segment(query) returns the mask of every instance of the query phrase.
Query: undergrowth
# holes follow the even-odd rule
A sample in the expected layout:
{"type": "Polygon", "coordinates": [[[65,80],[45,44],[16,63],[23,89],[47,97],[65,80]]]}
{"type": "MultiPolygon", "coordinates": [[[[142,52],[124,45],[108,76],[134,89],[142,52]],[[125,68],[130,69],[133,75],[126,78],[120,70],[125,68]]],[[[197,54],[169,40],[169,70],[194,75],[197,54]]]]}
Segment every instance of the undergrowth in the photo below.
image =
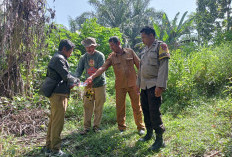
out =
{"type": "MultiPolygon", "coordinates": [[[[91,132],[86,136],[80,136],[79,131],[83,129],[83,119],[81,103],[71,99],[69,107],[76,110],[75,115],[70,112],[66,120],[63,132],[63,143],[62,148],[74,157],[91,156],[187,156],[198,156],[211,155],[215,154],[219,156],[225,156],[230,157],[232,154],[232,133],[232,114],[231,100],[229,97],[221,98],[200,98],[192,102],[191,106],[184,109],[178,114],[174,114],[170,112],[166,112],[163,116],[163,120],[166,127],[166,131],[164,136],[166,147],[159,150],[159,152],[153,152],[148,150],[154,141],[154,139],[144,143],[137,141],[140,137],[137,132],[136,126],[134,123],[133,115],[129,99],[127,96],[127,115],[126,119],[127,127],[127,131],[121,135],[117,128],[115,104],[114,100],[109,97],[105,103],[102,122],[102,131],[97,133],[91,132]]],[[[10,137],[0,139],[2,149],[1,154],[3,156],[44,156],[40,152],[45,141],[45,133],[40,134],[43,138],[41,142],[36,144],[27,140],[27,144],[18,142],[23,139],[9,136],[10,137]]]]}

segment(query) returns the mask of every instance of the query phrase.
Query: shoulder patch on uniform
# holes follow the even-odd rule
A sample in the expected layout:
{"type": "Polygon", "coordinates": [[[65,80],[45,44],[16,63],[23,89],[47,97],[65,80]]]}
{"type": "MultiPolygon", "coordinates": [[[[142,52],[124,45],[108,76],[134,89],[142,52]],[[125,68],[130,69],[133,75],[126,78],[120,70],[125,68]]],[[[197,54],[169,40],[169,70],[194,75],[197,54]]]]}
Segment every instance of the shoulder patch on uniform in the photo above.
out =
{"type": "Polygon", "coordinates": [[[163,59],[164,58],[170,58],[170,55],[167,44],[166,43],[162,43],[160,44],[159,53],[159,60],[163,59]]]}
{"type": "Polygon", "coordinates": [[[167,44],[163,43],[160,45],[163,50],[166,51],[167,51],[168,47],[167,48],[167,44]]]}

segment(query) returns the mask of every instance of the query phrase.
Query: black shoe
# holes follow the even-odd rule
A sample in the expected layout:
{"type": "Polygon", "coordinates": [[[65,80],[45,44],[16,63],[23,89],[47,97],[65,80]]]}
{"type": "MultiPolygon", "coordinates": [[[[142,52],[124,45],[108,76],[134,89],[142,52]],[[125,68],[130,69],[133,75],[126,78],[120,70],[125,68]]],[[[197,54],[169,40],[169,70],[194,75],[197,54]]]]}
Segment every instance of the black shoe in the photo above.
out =
{"type": "Polygon", "coordinates": [[[147,134],[143,137],[138,140],[142,142],[143,142],[147,141],[151,139],[153,135],[153,130],[147,130],[147,134]]]}
{"type": "Polygon", "coordinates": [[[149,148],[153,151],[156,151],[160,149],[160,148],[165,146],[165,144],[163,140],[162,134],[158,135],[156,135],[156,139],[152,146],[149,148]]]}
{"type": "Polygon", "coordinates": [[[151,137],[154,135],[150,135],[146,134],[145,136],[139,139],[139,141],[143,142],[148,141],[153,138],[151,137]]]}

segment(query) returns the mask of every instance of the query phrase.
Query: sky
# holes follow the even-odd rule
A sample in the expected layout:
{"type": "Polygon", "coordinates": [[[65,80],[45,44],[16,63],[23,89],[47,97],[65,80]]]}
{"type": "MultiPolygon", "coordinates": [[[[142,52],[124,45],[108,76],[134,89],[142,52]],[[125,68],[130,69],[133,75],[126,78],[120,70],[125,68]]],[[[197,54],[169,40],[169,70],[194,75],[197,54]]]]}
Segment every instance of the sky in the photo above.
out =
{"type": "MultiPolygon", "coordinates": [[[[54,21],[55,22],[59,24],[62,24],[68,28],[69,28],[69,24],[68,21],[69,17],[73,18],[74,19],[78,16],[80,16],[83,12],[90,11],[94,11],[94,9],[88,2],[88,0],[54,0],[47,0],[48,2],[48,6],[56,10],[56,15],[54,21]]],[[[161,10],[165,12],[170,20],[172,20],[179,11],[180,13],[179,18],[182,16],[185,11],[188,11],[188,14],[192,12],[195,12],[196,8],[196,0],[151,0],[150,3],[149,7],[153,7],[157,10],[161,10]]]]}

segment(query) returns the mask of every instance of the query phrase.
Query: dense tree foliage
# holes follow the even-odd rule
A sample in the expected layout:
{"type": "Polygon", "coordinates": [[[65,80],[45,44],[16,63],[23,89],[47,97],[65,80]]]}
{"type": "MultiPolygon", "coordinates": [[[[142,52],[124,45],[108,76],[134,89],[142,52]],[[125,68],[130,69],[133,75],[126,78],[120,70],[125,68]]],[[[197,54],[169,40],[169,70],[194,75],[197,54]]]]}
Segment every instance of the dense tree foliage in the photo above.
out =
{"type": "MultiPolygon", "coordinates": [[[[45,42],[46,44],[46,48],[42,50],[43,57],[42,55],[39,59],[38,57],[38,63],[35,70],[37,75],[38,79],[33,80],[34,90],[38,91],[40,85],[42,80],[45,78],[47,65],[49,61],[53,54],[57,51],[59,42],[63,39],[70,39],[75,45],[76,46],[72,55],[69,59],[70,69],[73,74],[75,74],[75,71],[79,60],[81,55],[85,53],[86,53],[86,51],[84,47],[81,43],[81,41],[85,39],[87,37],[92,37],[96,38],[97,43],[101,44],[96,49],[104,53],[107,58],[108,54],[112,52],[111,51],[109,46],[108,41],[111,36],[118,36],[121,40],[122,38],[122,34],[119,29],[120,28],[114,28],[104,27],[97,23],[97,19],[90,19],[92,20],[87,20],[82,24],[82,28],[75,32],[74,33],[68,30],[62,25],[55,24],[53,23],[49,25],[46,25],[45,31],[46,33],[46,38],[45,42]]],[[[112,83],[108,85],[109,89],[106,89],[111,93],[113,93],[113,82],[115,80],[111,80],[107,81],[112,83]]],[[[113,72],[112,69],[111,69],[106,72],[107,76],[113,76],[113,72]]],[[[83,82],[86,78],[80,78],[83,82]]]]}
{"type": "Polygon", "coordinates": [[[135,40],[138,35],[141,28],[146,25],[151,25],[153,21],[159,22],[162,16],[161,12],[156,12],[154,8],[148,8],[150,0],[114,0],[116,1],[108,0],[89,0],[90,5],[92,5],[95,9],[95,14],[90,12],[86,12],[81,15],[74,20],[70,20],[70,22],[71,30],[74,31],[76,27],[77,28],[81,28],[81,24],[84,20],[89,18],[96,17],[98,23],[104,26],[113,28],[118,27],[123,34],[124,36],[126,46],[129,46],[134,47],[134,45],[139,41],[135,40]]]}
{"type": "Polygon", "coordinates": [[[93,12],[85,12],[83,13],[79,16],[74,19],[74,21],[70,16],[69,19],[70,31],[73,32],[74,32],[82,28],[82,24],[88,19],[94,18],[94,16],[95,16],[93,12]]]}
{"type": "MultiPolygon", "coordinates": [[[[79,37],[82,41],[83,40],[87,37],[91,37],[89,36],[96,38],[97,42],[101,45],[100,46],[96,48],[107,56],[111,51],[109,46],[108,41],[111,36],[118,36],[121,40],[122,38],[122,34],[119,29],[120,28],[115,28],[105,27],[97,23],[97,19],[96,18],[92,18],[94,19],[87,20],[83,23],[82,27],[79,31],[79,37]]],[[[81,44],[80,42],[75,44],[80,46],[79,47],[83,54],[84,52],[85,54],[85,50],[83,46],[79,45],[81,44]]],[[[123,42],[122,43],[123,45],[123,42]]]]}
{"type": "Polygon", "coordinates": [[[214,40],[218,34],[220,38],[224,38],[230,40],[232,39],[230,38],[229,38],[227,33],[232,31],[231,29],[232,25],[232,10],[231,6],[232,6],[231,2],[232,2],[231,0],[197,0],[196,18],[195,23],[196,21],[196,28],[202,43],[206,43],[219,42],[214,40]],[[225,36],[221,35],[225,33],[225,36]]]}

